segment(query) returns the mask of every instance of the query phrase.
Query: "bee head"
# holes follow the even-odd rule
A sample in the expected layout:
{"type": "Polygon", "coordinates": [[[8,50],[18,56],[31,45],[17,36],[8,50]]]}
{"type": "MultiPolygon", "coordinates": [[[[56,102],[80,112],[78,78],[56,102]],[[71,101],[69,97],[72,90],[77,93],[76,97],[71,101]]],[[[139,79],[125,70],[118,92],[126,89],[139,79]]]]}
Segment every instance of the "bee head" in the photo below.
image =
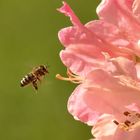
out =
{"type": "Polygon", "coordinates": [[[48,67],[45,65],[40,65],[40,69],[41,68],[43,72],[48,73],[50,73],[48,71],[48,67]]]}

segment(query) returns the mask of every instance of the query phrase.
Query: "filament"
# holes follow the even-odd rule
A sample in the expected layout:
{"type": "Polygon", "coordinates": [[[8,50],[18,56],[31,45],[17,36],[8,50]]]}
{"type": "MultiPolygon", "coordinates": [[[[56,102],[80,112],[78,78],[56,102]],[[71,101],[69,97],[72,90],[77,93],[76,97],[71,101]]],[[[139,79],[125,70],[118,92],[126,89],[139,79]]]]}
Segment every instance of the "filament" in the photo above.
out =
{"type": "Polygon", "coordinates": [[[69,77],[64,77],[59,74],[56,75],[56,77],[57,79],[71,82],[75,84],[81,84],[83,80],[80,76],[73,74],[68,68],[67,71],[67,76],[69,77]]]}

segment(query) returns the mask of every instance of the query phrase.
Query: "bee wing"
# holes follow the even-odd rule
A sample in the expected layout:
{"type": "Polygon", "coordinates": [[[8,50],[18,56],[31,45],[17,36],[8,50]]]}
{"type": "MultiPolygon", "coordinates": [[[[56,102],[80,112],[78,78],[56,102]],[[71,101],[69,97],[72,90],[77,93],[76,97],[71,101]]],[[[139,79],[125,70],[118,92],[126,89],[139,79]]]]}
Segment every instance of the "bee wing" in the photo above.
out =
{"type": "Polygon", "coordinates": [[[38,87],[36,82],[32,82],[32,84],[35,90],[38,90],[38,87]]]}
{"type": "Polygon", "coordinates": [[[39,67],[37,66],[35,67],[33,67],[32,72],[38,71],[36,70],[39,69],[39,67]]]}

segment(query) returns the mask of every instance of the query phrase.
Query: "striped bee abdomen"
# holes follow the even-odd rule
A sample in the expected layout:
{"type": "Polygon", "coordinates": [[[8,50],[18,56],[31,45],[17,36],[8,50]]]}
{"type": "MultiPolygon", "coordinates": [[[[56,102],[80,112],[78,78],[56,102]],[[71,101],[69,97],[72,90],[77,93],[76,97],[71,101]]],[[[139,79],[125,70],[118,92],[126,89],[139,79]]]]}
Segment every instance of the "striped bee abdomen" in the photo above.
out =
{"type": "Polygon", "coordinates": [[[22,87],[23,87],[33,82],[35,78],[33,74],[31,73],[29,74],[28,74],[21,80],[20,85],[22,87]]]}

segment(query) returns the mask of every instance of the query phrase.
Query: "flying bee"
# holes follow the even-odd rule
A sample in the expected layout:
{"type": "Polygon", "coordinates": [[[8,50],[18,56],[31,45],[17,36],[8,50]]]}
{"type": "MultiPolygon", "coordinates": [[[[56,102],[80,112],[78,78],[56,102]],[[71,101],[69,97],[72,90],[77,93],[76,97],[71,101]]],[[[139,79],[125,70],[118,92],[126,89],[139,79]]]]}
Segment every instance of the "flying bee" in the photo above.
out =
{"type": "Polygon", "coordinates": [[[37,82],[40,81],[41,83],[41,78],[47,74],[49,73],[47,67],[48,66],[43,65],[39,65],[41,66],[34,67],[31,72],[24,76],[21,81],[20,84],[21,87],[23,87],[27,85],[32,84],[36,91],[37,89],[38,91],[38,87],[37,82]]]}

